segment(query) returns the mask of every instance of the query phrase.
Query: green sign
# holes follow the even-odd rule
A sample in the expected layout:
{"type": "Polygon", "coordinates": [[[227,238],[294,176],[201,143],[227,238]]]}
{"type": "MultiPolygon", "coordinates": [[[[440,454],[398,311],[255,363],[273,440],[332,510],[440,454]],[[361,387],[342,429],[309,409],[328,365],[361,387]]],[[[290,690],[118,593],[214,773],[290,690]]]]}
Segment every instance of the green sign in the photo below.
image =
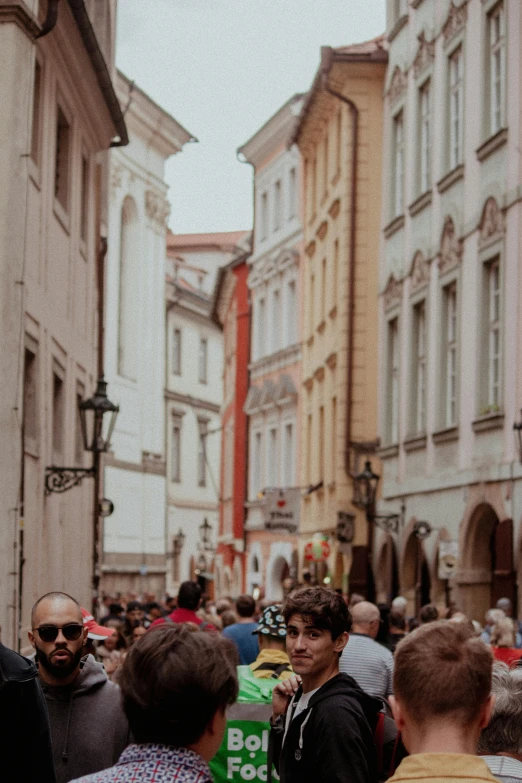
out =
{"type": "MultiPolygon", "coordinates": [[[[225,781],[267,781],[267,756],[270,727],[268,722],[262,721],[236,720],[228,720],[223,742],[218,752],[210,764],[215,783],[225,783],[225,781]]],[[[272,775],[273,779],[278,780],[278,776],[274,768],[272,775]]]]}

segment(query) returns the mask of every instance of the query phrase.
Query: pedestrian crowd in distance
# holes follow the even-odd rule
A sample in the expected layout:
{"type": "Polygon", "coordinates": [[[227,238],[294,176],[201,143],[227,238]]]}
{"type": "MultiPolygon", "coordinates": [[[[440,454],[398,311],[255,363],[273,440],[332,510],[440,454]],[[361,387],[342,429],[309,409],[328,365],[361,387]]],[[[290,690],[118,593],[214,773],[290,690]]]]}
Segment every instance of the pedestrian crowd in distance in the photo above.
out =
{"type": "Polygon", "coordinates": [[[2,781],[57,783],[167,783],[223,783],[228,780],[280,780],[284,783],[370,783],[435,780],[439,783],[490,781],[522,782],[522,634],[507,597],[486,613],[484,628],[453,606],[442,614],[434,605],[423,606],[416,619],[408,615],[408,601],[398,596],[389,607],[378,606],[355,594],[347,601],[336,591],[312,585],[290,592],[282,604],[255,601],[250,595],[206,601],[197,582],[184,582],[175,598],[157,599],[154,595],[106,597],[99,622],[66,593],[50,592],[33,605],[29,638],[35,655],[24,658],[0,644],[0,745],[3,751],[2,781]]]}

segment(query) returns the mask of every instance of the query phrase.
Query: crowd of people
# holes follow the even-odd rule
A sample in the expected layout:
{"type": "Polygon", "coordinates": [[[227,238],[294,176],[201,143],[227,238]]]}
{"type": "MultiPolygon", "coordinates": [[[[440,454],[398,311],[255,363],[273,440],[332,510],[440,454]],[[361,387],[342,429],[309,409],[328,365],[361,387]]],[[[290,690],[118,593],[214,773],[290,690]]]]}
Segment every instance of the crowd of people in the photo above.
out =
{"type": "Polygon", "coordinates": [[[0,645],[0,741],[3,745],[2,781],[57,783],[165,783],[220,783],[229,780],[280,780],[284,783],[371,783],[409,781],[522,781],[522,628],[512,616],[512,603],[504,597],[486,614],[484,628],[455,607],[443,612],[430,603],[414,617],[408,615],[408,601],[398,596],[389,607],[378,606],[355,594],[347,600],[335,590],[311,586],[292,591],[281,604],[255,601],[250,595],[206,601],[197,582],[184,582],[176,596],[158,600],[155,595],[106,597],[98,621],[66,593],[54,592],[42,596],[33,607],[29,637],[35,655],[26,658],[0,645]]]}

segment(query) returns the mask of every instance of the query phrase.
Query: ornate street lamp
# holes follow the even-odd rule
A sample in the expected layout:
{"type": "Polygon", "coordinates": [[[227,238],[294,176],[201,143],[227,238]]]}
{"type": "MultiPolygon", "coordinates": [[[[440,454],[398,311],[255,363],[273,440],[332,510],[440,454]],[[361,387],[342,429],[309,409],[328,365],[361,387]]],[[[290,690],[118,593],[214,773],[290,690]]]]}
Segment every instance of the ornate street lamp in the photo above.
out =
{"type": "Polygon", "coordinates": [[[50,466],[46,468],[45,485],[45,495],[53,492],[62,493],[81,483],[84,478],[97,476],[99,462],[99,455],[109,449],[111,439],[119,409],[120,408],[109,400],[106,393],[107,383],[102,376],[99,380],[93,397],[81,402],[79,406],[83,445],[85,450],[93,453],[93,463],[91,468],[50,466]]]}
{"type": "Polygon", "coordinates": [[[203,546],[203,551],[212,551],[211,543],[212,525],[208,521],[206,517],[203,522],[199,527],[200,538],[203,546]]]}
{"type": "Polygon", "coordinates": [[[183,548],[186,536],[184,532],[181,527],[180,528],[177,534],[174,538],[174,550],[177,555],[183,548]]]}
{"type": "Polygon", "coordinates": [[[522,410],[521,408],[519,421],[514,423],[513,428],[517,433],[518,438],[519,456],[520,463],[522,464],[522,410]]]}

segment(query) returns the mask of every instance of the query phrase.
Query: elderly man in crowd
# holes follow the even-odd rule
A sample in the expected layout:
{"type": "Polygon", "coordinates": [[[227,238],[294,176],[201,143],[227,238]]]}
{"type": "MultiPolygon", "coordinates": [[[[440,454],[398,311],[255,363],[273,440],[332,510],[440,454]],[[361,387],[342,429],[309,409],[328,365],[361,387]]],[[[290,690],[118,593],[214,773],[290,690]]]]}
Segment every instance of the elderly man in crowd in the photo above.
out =
{"type": "Polygon", "coordinates": [[[478,746],[478,751],[494,776],[505,783],[519,783],[522,779],[522,669],[510,670],[506,664],[496,662],[493,669],[492,690],[495,700],[492,716],[489,724],[482,732],[478,746]]]}
{"type": "Polygon", "coordinates": [[[392,683],[393,677],[393,655],[388,649],[375,641],[379,630],[380,622],[380,613],[377,606],[364,600],[352,607],[352,629],[349,640],[341,655],[339,668],[340,672],[350,675],[365,692],[373,696],[386,699],[393,691],[392,683]]]}

